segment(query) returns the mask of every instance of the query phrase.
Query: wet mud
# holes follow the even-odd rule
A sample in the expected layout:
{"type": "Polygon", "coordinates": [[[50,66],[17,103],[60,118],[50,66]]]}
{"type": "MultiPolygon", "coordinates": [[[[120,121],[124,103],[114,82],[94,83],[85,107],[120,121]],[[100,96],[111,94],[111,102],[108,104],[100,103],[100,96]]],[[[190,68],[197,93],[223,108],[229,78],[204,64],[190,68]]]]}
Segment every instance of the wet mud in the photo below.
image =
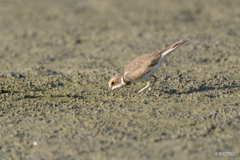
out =
{"type": "Polygon", "coordinates": [[[188,1],[184,0],[158,1],[118,1],[102,0],[81,1],[73,0],[68,1],[60,0],[44,1],[17,0],[7,1],[1,0],[0,5],[0,138],[0,159],[227,159],[220,152],[231,152],[235,155],[226,155],[230,159],[238,159],[240,151],[240,83],[239,46],[240,12],[239,7],[240,1],[188,1]],[[125,65],[135,58],[146,53],[160,50],[176,41],[187,38],[191,39],[175,51],[167,58],[155,74],[159,78],[153,90],[138,94],[139,90],[146,85],[143,81],[107,94],[107,84],[110,77],[114,74],[122,71],[125,65]]]}

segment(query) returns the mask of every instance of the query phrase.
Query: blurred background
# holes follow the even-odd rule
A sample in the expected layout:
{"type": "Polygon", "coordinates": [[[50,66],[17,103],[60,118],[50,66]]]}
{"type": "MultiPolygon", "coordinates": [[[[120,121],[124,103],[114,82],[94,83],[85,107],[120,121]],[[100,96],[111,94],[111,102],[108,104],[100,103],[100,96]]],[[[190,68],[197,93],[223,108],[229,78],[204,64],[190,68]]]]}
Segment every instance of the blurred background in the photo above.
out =
{"type": "Polygon", "coordinates": [[[42,66],[58,71],[77,72],[89,69],[109,68],[115,70],[115,67],[124,66],[131,60],[140,55],[150,52],[163,49],[166,46],[178,40],[190,38],[185,52],[166,60],[166,66],[171,62],[195,64],[202,63],[206,64],[213,63],[217,61],[224,61],[235,63],[239,60],[238,51],[240,45],[236,43],[239,35],[240,12],[238,7],[240,2],[236,0],[226,1],[192,1],[182,0],[158,1],[154,0],[146,1],[128,1],[106,0],[101,1],[93,0],[71,0],[67,1],[63,0],[38,1],[24,0],[23,1],[13,0],[9,1],[1,0],[0,11],[0,32],[1,36],[0,41],[1,72],[16,71],[23,71],[32,68],[42,66]]]}

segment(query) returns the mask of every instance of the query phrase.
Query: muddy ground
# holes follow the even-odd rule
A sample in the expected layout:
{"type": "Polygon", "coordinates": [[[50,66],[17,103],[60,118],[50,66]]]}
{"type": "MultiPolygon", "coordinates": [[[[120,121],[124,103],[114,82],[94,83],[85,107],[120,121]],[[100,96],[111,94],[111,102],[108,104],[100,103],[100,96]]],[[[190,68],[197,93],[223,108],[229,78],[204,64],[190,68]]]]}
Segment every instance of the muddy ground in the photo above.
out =
{"type": "Polygon", "coordinates": [[[211,0],[196,1],[178,0],[163,1],[153,0],[148,1],[86,0],[44,0],[40,1],[24,0],[0,0],[0,7],[0,159],[130,159],[226,159],[226,156],[214,155],[223,152],[233,152],[234,156],[227,156],[228,159],[238,159],[240,155],[240,64],[239,50],[240,22],[240,1],[234,0],[227,1],[211,0]],[[112,75],[121,71],[131,60],[145,53],[160,50],[176,41],[187,38],[191,39],[170,55],[155,74],[159,79],[155,87],[151,92],[137,93],[146,83],[138,83],[107,94],[107,82],[112,75]]]}

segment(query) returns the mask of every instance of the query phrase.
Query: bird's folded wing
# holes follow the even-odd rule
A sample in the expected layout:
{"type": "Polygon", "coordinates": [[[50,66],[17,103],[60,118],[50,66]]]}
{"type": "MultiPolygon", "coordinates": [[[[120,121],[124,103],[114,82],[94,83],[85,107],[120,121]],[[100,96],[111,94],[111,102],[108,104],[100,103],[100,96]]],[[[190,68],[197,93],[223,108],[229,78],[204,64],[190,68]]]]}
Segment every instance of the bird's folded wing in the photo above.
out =
{"type": "Polygon", "coordinates": [[[135,59],[127,65],[124,69],[124,78],[128,80],[129,81],[136,81],[142,79],[144,76],[145,75],[154,68],[154,67],[159,61],[161,57],[161,55],[159,51],[155,52],[154,52],[147,54],[143,55],[135,59]]]}

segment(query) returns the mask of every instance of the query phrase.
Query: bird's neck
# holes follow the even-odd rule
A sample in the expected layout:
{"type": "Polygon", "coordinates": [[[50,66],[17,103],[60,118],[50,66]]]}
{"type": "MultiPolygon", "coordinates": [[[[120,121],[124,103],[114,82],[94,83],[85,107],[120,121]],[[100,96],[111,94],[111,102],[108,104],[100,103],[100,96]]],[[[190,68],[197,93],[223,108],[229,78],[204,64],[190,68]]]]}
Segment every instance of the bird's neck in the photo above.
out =
{"type": "Polygon", "coordinates": [[[126,85],[130,85],[132,83],[130,81],[125,78],[123,72],[122,75],[122,80],[125,84],[126,85]]]}

